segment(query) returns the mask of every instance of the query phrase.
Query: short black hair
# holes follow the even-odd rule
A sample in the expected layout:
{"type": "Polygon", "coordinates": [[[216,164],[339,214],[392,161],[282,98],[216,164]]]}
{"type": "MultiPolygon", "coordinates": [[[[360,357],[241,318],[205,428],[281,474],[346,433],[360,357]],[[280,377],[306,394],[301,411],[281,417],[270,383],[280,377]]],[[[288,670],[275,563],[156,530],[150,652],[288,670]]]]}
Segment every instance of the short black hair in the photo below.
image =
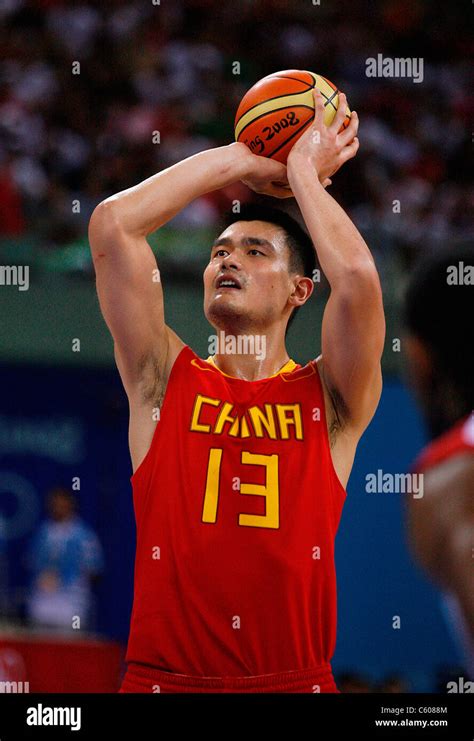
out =
{"type": "MultiPolygon", "coordinates": [[[[286,244],[290,251],[289,268],[290,273],[301,273],[305,276],[313,279],[317,263],[314,245],[309,235],[299,222],[287,212],[264,203],[249,203],[240,205],[238,213],[230,210],[223,215],[220,225],[220,233],[232,224],[241,221],[252,221],[256,220],[270,223],[283,229],[286,235],[286,244]]],[[[298,311],[302,307],[296,307],[291,314],[286,328],[285,337],[298,311]]]]}
{"type": "Polygon", "coordinates": [[[448,281],[448,270],[453,270],[457,272],[461,263],[465,266],[474,266],[474,247],[466,244],[442,249],[436,253],[424,256],[415,263],[405,293],[403,320],[405,328],[423,342],[431,353],[436,373],[442,382],[449,381],[456,389],[461,405],[460,414],[468,414],[474,407],[474,355],[469,348],[469,318],[472,313],[472,284],[453,284],[448,281]]]}

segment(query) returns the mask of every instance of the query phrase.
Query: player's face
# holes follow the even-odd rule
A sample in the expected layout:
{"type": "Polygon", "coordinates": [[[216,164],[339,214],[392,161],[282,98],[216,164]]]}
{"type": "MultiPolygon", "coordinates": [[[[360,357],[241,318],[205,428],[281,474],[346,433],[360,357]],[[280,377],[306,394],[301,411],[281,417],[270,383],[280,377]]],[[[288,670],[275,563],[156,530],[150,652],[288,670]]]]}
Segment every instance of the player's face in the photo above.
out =
{"type": "Polygon", "coordinates": [[[284,231],[269,223],[262,221],[241,221],[230,225],[216,240],[211,250],[210,261],[204,272],[204,313],[212,325],[230,331],[263,331],[277,321],[286,321],[284,312],[292,287],[289,271],[289,250],[286,244],[284,231]],[[233,285],[226,283],[233,280],[233,285]]]}

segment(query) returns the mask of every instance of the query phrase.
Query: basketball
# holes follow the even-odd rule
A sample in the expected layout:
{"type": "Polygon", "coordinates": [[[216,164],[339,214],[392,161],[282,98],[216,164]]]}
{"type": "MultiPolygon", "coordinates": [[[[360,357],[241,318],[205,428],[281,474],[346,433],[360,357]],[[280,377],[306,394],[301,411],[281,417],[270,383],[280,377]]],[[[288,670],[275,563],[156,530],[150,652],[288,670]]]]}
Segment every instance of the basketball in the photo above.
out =
{"type": "MultiPolygon", "coordinates": [[[[339,102],[338,88],[331,82],[320,75],[309,71],[293,70],[285,70],[268,75],[256,83],[242,98],[235,117],[235,140],[246,144],[254,154],[271,158],[285,164],[291,148],[313,121],[315,111],[312,90],[316,86],[322,94],[325,108],[324,122],[327,126],[333,121],[339,102]]],[[[351,116],[350,109],[346,106],[346,116],[341,131],[348,126],[351,116]]]]}

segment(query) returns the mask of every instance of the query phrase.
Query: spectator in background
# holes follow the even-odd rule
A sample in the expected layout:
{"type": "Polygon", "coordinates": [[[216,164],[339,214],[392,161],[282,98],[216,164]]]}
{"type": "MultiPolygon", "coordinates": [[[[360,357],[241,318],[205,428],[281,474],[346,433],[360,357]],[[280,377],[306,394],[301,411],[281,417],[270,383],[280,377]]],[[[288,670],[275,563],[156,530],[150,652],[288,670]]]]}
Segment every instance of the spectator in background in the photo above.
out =
{"type": "Polygon", "coordinates": [[[66,488],[55,488],[49,493],[47,502],[49,517],[40,527],[33,540],[30,552],[30,567],[33,573],[33,580],[27,606],[29,619],[36,626],[65,629],[69,629],[89,627],[92,602],[92,586],[103,569],[103,559],[101,546],[96,535],[82,520],[76,513],[76,501],[72,493],[66,488]]]}

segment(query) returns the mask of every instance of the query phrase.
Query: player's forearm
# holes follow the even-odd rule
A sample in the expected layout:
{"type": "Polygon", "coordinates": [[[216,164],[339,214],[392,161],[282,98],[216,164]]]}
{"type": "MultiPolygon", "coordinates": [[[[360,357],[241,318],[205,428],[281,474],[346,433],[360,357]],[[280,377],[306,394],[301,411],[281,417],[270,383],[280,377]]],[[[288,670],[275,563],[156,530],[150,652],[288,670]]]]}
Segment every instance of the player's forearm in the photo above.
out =
{"type": "Polygon", "coordinates": [[[110,218],[119,223],[122,230],[133,236],[147,236],[172,218],[192,201],[203,194],[222,188],[243,178],[246,173],[246,162],[244,145],[234,144],[200,152],[154,175],[135,186],[114,195],[104,201],[98,208],[109,212],[110,218]]]}
{"type": "Polygon", "coordinates": [[[303,157],[292,158],[290,154],[287,171],[288,179],[316,249],[319,262],[323,271],[331,286],[335,286],[338,280],[344,280],[348,274],[359,268],[375,272],[375,265],[368,247],[358,230],[342,208],[320,183],[313,165],[303,157]]]}

